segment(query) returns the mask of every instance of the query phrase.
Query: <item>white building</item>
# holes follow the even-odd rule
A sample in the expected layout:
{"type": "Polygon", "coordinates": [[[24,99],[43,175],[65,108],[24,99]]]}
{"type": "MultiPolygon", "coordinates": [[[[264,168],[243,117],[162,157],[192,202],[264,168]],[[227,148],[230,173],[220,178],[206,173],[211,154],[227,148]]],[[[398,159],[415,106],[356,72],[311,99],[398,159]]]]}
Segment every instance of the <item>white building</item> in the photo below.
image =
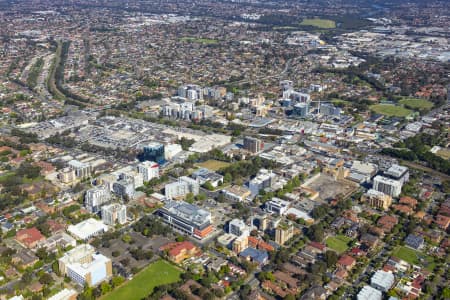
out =
{"type": "Polygon", "coordinates": [[[397,180],[396,180],[379,175],[374,178],[373,189],[377,191],[381,192],[392,197],[397,197],[400,195],[402,187],[402,182],[397,180]]]}
{"type": "Polygon", "coordinates": [[[103,206],[101,210],[102,220],[106,225],[114,226],[117,223],[121,224],[125,224],[127,221],[126,206],[122,204],[114,203],[116,204],[112,204],[103,206]]]}
{"type": "Polygon", "coordinates": [[[194,195],[198,195],[200,186],[198,180],[195,180],[186,176],[183,176],[179,178],[177,182],[170,183],[165,185],[165,195],[167,199],[171,199],[184,196],[189,193],[191,193],[194,195]]]}
{"type": "Polygon", "coordinates": [[[50,300],[75,300],[78,294],[75,290],[65,288],[65,289],[61,291],[49,298],[47,299],[50,300]]]}
{"type": "Polygon", "coordinates": [[[289,206],[290,202],[274,197],[269,201],[265,203],[265,209],[267,212],[274,213],[280,215],[284,215],[289,208],[289,206]]]}
{"type": "Polygon", "coordinates": [[[237,236],[245,235],[248,236],[249,234],[249,229],[245,222],[239,219],[233,219],[229,224],[229,233],[234,235],[237,236]]]}
{"type": "Polygon", "coordinates": [[[85,198],[85,206],[88,211],[92,213],[96,213],[100,211],[102,205],[106,204],[107,203],[111,200],[111,196],[110,191],[108,187],[104,185],[100,186],[98,186],[90,189],[86,191],[85,198]]]}
{"type": "Polygon", "coordinates": [[[249,188],[253,197],[259,194],[259,191],[268,187],[272,187],[276,175],[270,171],[265,169],[261,169],[256,177],[249,181],[249,188]]]}
{"type": "Polygon", "coordinates": [[[86,163],[76,160],[72,160],[68,162],[68,167],[75,171],[75,176],[79,178],[86,178],[90,176],[93,171],[93,168],[91,164],[90,163],[86,163]]]}
{"type": "Polygon", "coordinates": [[[182,152],[183,151],[181,145],[177,144],[167,144],[165,148],[165,158],[166,160],[170,160],[175,156],[182,152]]]}
{"type": "Polygon", "coordinates": [[[403,184],[404,184],[409,181],[409,170],[407,167],[394,164],[385,172],[384,173],[385,176],[399,181],[403,184]]]}
{"type": "Polygon", "coordinates": [[[74,225],[69,225],[68,230],[69,233],[78,240],[82,240],[84,241],[88,240],[93,237],[104,233],[108,231],[108,227],[102,222],[92,218],[91,218],[74,225]]]}
{"type": "Polygon", "coordinates": [[[159,165],[155,162],[147,161],[141,162],[143,163],[138,164],[137,168],[139,173],[142,174],[144,183],[145,182],[147,182],[154,178],[159,178],[159,165]]]}
{"type": "Polygon", "coordinates": [[[392,272],[386,272],[382,270],[379,270],[372,276],[371,281],[371,285],[379,290],[383,292],[385,292],[389,291],[394,284],[395,280],[395,278],[392,272]]]}
{"type": "Polygon", "coordinates": [[[88,244],[82,244],[64,254],[64,256],[58,260],[59,266],[59,270],[62,276],[66,275],[75,282],[81,285],[95,286],[112,277],[112,264],[110,259],[103,255],[96,253],[94,247],[88,244]]]}
{"type": "Polygon", "coordinates": [[[357,300],[381,300],[382,298],[382,292],[370,286],[367,285],[363,287],[363,289],[358,293],[357,298],[357,300]]]}

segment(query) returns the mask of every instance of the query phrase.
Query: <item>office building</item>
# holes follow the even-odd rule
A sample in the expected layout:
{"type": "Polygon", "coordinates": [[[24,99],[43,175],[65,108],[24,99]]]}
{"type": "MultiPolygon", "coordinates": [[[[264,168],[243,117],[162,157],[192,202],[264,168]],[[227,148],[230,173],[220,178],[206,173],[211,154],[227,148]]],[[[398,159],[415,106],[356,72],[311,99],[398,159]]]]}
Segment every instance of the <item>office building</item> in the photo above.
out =
{"type": "Polygon", "coordinates": [[[333,104],[329,103],[322,103],[320,106],[319,111],[321,115],[328,116],[335,116],[339,117],[341,113],[341,109],[339,107],[335,107],[333,104]]]}
{"type": "Polygon", "coordinates": [[[249,187],[251,194],[253,197],[259,194],[260,190],[267,188],[272,187],[276,175],[270,171],[265,169],[261,169],[256,177],[249,181],[249,187]]]}
{"type": "Polygon", "coordinates": [[[208,236],[213,230],[211,222],[211,213],[192,204],[182,201],[172,201],[170,200],[165,202],[165,205],[161,208],[157,210],[156,214],[166,223],[177,230],[192,236],[198,239],[202,239],[208,236]]]}
{"type": "Polygon", "coordinates": [[[361,200],[362,202],[366,202],[371,206],[380,209],[384,210],[388,210],[392,203],[392,197],[379,191],[373,189],[369,189],[366,193],[362,195],[361,200]]]}
{"type": "Polygon", "coordinates": [[[75,176],[82,179],[90,177],[93,171],[93,168],[91,164],[78,161],[79,160],[70,160],[68,164],[69,168],[70,168],[75,171],[75,176]]]}
{"type": "Polygon", "coordinates": [[[385,292],[389,291],[394,284],[395,280],[395,278],[392,272],[387,272],[382,270],[379,270],[372,276],[371,281],[371,286],[383,292],[385,292]]]}
{"type": "Polygon", "coordinates": [[[261,140],[256,138],[250,137],[244,137],[243,146],[244,149],[248,151],[253,153],[257,153],[263,150],[264,144],[261,140]]]}
{"type": "Polygon", "coordinates": [[[289,208],[290,202],[274,197],[269,201],[265,203],[265,209],[267,212],[276,214],[280,215],[284,215],[289,208]]]}
{"type": "Polygon", "coordinates": [[[143,163],[138,164],[137,168],[139,173],[142,174],[144,182],[148,182],[154,178],[159,178],[159,166],[156,162],[148,161],[141,162],[143,163]]]}
{"type": "Polygon", "coordinates": [[[125,224],[127,221],[126,205],[116,203],[114,204],[106,205],[101,208],[101,214],[103,223],[107,225],[113,226],[117,223],[121,224],[125,224]]]}
{"type": "Polygon", "coordinates": [[[368,285],[365,285],[357,295],[357,300],[381,300],[382,298],[382,292],[368,285]]]}
{"type": "Polygon", "coordinates": [[[196,196],[199,192],[200,185],[198,180],[195,180],[186,176],[183,176],[178,179],[178,181],[171,183],[165,185],[165,195],[167,199],[172,199],[179,198],[183,197],[189,193],[191,193],[196,196]]]}
{"type": "Polygon", "coordinates": [[[298,103],[294,105],[292,113],[294,116],[303,117],[307,117],[309,112],[309,104],[307,103],[298,103]]]}
{"type": "Polygon", "coordinates": [[[66,275],[79,285],[96,286],[102,282],[108,280],[112,277],[112,265],[111,260],[102,254],[98,254],[92,246],[88,244],[82,244],[64,254],[64,256],[58,260],[59,266],[59,270],[62,276],[66,275]]]}
{"type": "Polygon", "coordinates": [[[111,201],[111,196],[110,191],[107,186],[103,185],[102,185],[90,189],[86,191],[85,198],[85,206],[87,210],[91,213],[98,213],[100,210],[102,205],[103,205],[111,201]]]}
{"type": "Polygon", "coordinates": [[[394,163],[385,173],[384,171],[384,176],[388,177],[401,182],[401,184],[404,184],[409,181],[409,169],[406,167],[395,164],[394,163]]]}
{"type": "Polygon", "coordinates": [[[131,199],[134,197],[135,191],[134,179],[131,177],[127,176],[112,184],[114,185],[113,186],[113,192],[120,197],[124,198],[131,199]]]}
{"type": "Polygon", "coordinates": [[[250,232],[248,227],[245,223],[245,222],[239,219],[234,219],[230,221],[229,226],[229,233],[234,235],[236,236],[240,236],[244,235],[248,236],[250,232]]]}
{"type": "Polygon", "coordinates": [[[102,222],[92,218],[90,218],[79,223],[75,225],[69,225],[68,231],[72,236],[78,240],[86,241],[93,237],[100,235],[107,231],[108,231],[108,227],[102,222]]]}
{"type": "Polygon", "coordinates": [[[143,147],[143,151],[142,152],[138,157],[140,161],[151,161],[155,162],[159,164],[164,164],[165,160],[165,147],[163,144],[154,142],[148,144],[143,147]]]}
{"type": "Polygon", "coordinates": [[[402,187],[402,183],[400,181],[378,175],[374,178],[373,189],[377,191],[381,192],[392,197],[397,197],[400,195],[402,187]]]}
{"type": "Polygon", "coordinates": [[[294,233],[294,227],[291,223],[282,223],[278,224],[277,228],[275,230],[275,242],[280,245],[284,245],[287,241],[293,237],[294,233]]]}

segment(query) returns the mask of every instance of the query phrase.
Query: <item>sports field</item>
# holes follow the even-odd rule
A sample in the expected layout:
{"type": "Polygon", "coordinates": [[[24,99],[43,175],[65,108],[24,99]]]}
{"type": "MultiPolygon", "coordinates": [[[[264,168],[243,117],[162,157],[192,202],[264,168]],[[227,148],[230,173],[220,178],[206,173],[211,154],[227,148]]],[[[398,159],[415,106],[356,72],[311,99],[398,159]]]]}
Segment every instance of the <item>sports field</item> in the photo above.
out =
{"type": "Polygon", "coordinates": [[[430,109],[433,107],[433,103],[430,101],[424,99],[410,98],[403,98],[398,102],[408,108],[418,110],[426,109],[430,109]]]}
{"type": "Polygon", "coordinates": [[[218,170],[226,167],[229,166],[229,163],[221,161],[215,160],[207,160],[207,161],[200,163],[195,164],[195,166],[208,169],[212,171],[216,171],[218,170]]]}
{"type": "Polygon", "coordinates": [[[334,250],[340,254],[341,253],[345,252],[348,248],[348,244],[352,239],[346,236],[342,235],[338,235],[334,237],[328,237],[326,240],[326,246],[334,250]]]}
{"type": "Polygon", "coordinates": [[[135,276],[132,280],[127,282],[110,293],[101,298],[103,300],[115,300],[120,299],[135,300],[139,300],[144,298],[151,294],[154,288],[161,285],[173,283],[180,280],[181,271],[170,263],[164,260],[160,260],[151,264],[146,268],[135,276]]]}
{"type": "Polygon", "coordinates": [[[412,113],[412,111],[401,106],[397,106],[392,104],[378,104],[374,105],[371,105],[370,108],[374,112],[388,116],[402,117],[406,117],[412,113]]]}
{"type": "Polygon", "coordinates": [[[327,19],[314,18],[312,19],[303,19],[300,25],[308,26],[312,26],[323,29],[331,29],[336,27],[335,21],[327,19]]]}

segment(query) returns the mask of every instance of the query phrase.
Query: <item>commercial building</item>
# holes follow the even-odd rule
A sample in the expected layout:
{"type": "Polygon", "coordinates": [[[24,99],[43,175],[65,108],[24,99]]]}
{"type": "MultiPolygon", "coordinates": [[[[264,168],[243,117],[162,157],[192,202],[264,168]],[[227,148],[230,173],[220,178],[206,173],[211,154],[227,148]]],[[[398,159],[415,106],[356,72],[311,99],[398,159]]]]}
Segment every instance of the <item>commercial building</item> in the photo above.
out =
{"type": "Polygon", "coordinates": [[[205,168],[200,168],[200,169],[193,172],[191,176],[196,180],[198,180],[199,184],[203,184],[207,182],[208,182],[215,188],[223,184],[223,176],[217,173],[211,171],[205,168]]]}
{"type": "Polygon", "coordinates": [[[293,237],[294,233],[294,227],[292,224],[286,223],[280,223],[275,230],[275,242],[280,245],[284,245],[287,241],[293,237]]]}
{"type": "Polygon", "coordinates": [[[165,161],[165,148],[163,144],[154,142],[150,143],[143,147],[143,151],[138,157],[140,161],[153,161],[159,164],[163,164],[165,161]]]}
{"type": "Polygon", "coordinates": [[[103,205],[111,201],[111,196],[110,191],[107,186],[103,185],[102,185],[90,189],[86,191],[85,198],[85,206],[88,211],[92,213],[98,213],[100,210],[102,205],[103,205]]]}
{"type": "Polygon", "coordinates": [[[365,285],[357,295],[357,300],[381,300],[382,298],[382,292],[368,285],[365,285]]]}
{"type": "Polygon", "coordinates": [[[392,197],[397,197],[400,195],[402,187],[402,182],[397,180],[396,180],[379,175],[374,178],[373,189],[377,191],[381,192],[392,197]]]}
{"type": "Polygon", "coordinates": [[[393,164],[384,174],[385,176],[401,182],[403,184],[404,184],[409,181],[409,169],[406,167],[395,164],[393,164]]]}
{"type": "Polygon", "coordinates": [[[261,151],[264,147],[264,143],[259,139],[251,137],[244,137],[243,146],[244,149],[248,151],[253,153],[257,153],[261,151]]]}
{"type": "Polygon", "coordinates": [[[298,103],[294,105],[293,109],[292,114],[299,117],[307,117],[309,112],[309,104],[307,103],[298,103]]]}
{"type": "Polygon", "coordinates": [[[165,185],[165,195],[167,199],[171,199],[183,197],[189,193],[191,193],[196,196],[199,192],[200,185],[198,180],[195,180],[186,176],[183,176],[179,178],[177,182],[170,183],[165,185]]]}
{"type": "Polygon", "coordinates": [[[121,224],[125,224],[127,221],[126,205],[115,203],[114,204],[106,205],[101,208],[101,212],[102,220],[106,225],[114,226],[117,223],[121,224]]]}
{"type": "Polygon", "coordinates": [[[249,234],[249,229],[245,222],[239,219],[234,219],[230,221],[229,226],[229,233],[234,235],[236,236],[240,236],[244,235],[248,236],[249,234]]]}
{"type": "Polygon", "coordinates": [[[96,253],[94,247],[88,244],[82,244],[64,254],[64,256],[58,260],[59,266],[59,270],[62,276],[66,275],[75,282],[81,285],[95,286],[106,280],[110,279],[112,275],[112,264],[110,259],[103,255],[96,253]]]}
{"type": "Polygon", "coordinates": [[[385,292],[389,291],[394,284],[395,280],[395,278],[392,272],[387,272],[382,270],[379,270],[372,276],[371,281],[371,286],[383,292],[385,292]]]}
{"type": "Polygon", "coordinates": [[[211,223],[211,213],[192,204],[182,201],[172,201],[170,200],[165,202],[164,206],[156,211],[156,214],[166,223],[172,227],[198,239],[202,239],[209,235],[213,231],[213,227],[211,223]]]}
{"type": "Polygon", "coordinates": [[[251,194],[253,197],[259,194],[260,190],[270,187],[273,185],[276,175],[270,171],[266,169],[261,169],[256,177],[249,181],[249,187],[251,194]]]}
{"type": "Polygon", "coordinates": [[[108,227],[102,222],[92,218],[85,220],[75,225],[69,225],[68,230],[68,232],[78,240],[82,240],[85,241],[90,239],[91,238],[104,233],[104,232],[108,231],[108,227]]]}
{"type": "Polygon", "coordinates": [[[369,189],[366,193],[362,195],[361,200],[362,202],[366,202],[371,206],[379,209],[388,210],[392,203],[392,197],[379,191],[373,189],[369,189]]]}
{"type": "Polygon", "coordinates": [[[290,202],[274,197],[269,201],[265,203],[265,210],[268,212],[280,215],[284,215],[289,208],[290,202]]]}
{"type": "Polygon", "coordinates": [[[154,178],[159,178],[159,166],[156,162],[150,161],[145,161],[139,164],[138,164],[137,168],[139,173],[142,174],[144,183],[145,182],[147,182],[154,178]]]}
{"type": "Polygon", "coordinates": [[[86,163],[76,160],[72,160],[68,162],[69,169],[70,168],[75,172],[75,176],[82,179],[90,177],[93,171],[93,168],[91,164],[90,163],[86,163]]]}
{"type": "Polygon", "coordinates": [[[226,199],[230,201],[242,202],[243,201],[250,197],[251,193],[247,188],[235,185],[223,189],[222,191],[221,191],[225,198],[226,199]]]}

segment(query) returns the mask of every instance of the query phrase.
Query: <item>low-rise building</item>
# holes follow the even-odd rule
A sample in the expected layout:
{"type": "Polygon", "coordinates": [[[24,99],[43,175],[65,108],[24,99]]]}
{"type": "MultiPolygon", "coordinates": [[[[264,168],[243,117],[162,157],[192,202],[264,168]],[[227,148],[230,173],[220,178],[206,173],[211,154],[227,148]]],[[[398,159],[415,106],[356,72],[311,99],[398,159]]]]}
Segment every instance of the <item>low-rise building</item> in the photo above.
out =
{"type": "Polygon", "coordinates": [[[390,290],[393,285],[395,281],[395,278],[392,272],[386,272],[382,270],[379,270],[372,276],[371,281],[371,285],[377,289],[383,292],[386,292],[390,290]]]}
{"type": "Polygon", "coordinates": [[[76,300],[78,295],[78,293],[74,290],[65,288],[65,289],[61,291],[49,298],[47,299],[50,300],[76,300]]]}
{"type": "Polygon", "coordinates": [[[233,185],[222,190],[222,193],[227,200],[232,201],[241,202],[246,200],[251,194],[250,190],[246,188],[241,186],[233,185]]]}
{"type": "Polygon", "coordinates": [[[25,247],[31,249],[35,248],[38,244],[40,242],[41,242],[45,240],[45,238],[37,228],[33,227],[29,228],[20,230],[16,233],[16,238],[15,236],[16,241],[25,247]]]}
{"type": "Polygon", "coordinates": [[[85,220],[75,225],[70,225],[68,228],[68,232],[78,240],[88,241],[91,238],[104,233],[104,232],[108,231],[108,227],[102,222],[92,218],[85,220]]]}
{"type": "Polygon", "coordinates": [[[362,288],[362,289],[357,295],[357,300],[381,300],[382,298],[382,292],[368,285],[367,285],[362,288]]]}

